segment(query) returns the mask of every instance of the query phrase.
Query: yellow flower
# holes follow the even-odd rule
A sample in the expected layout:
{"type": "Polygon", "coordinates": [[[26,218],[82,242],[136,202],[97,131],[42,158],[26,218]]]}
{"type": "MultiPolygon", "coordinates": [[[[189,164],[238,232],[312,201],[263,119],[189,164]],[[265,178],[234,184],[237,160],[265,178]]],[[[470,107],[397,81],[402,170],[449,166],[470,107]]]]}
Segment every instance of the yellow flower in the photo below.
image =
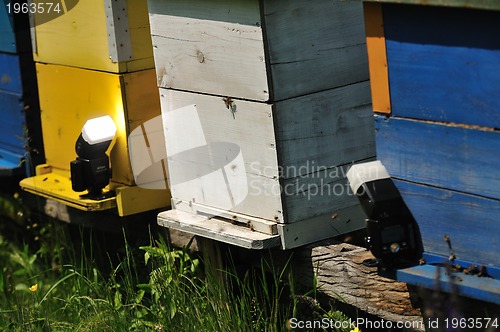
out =
{"type": "Polygon", "coordinates": [[[30,287],[29,288],[30,291],[32,292],[36,292],[38,289],[38,284],[35,284],[30,287]]]}
{"type": "Polygon", "coordinates": [[[357,327],[354,328],[354,329],[349,332],[361,332],[361,330],[357,327]]]}

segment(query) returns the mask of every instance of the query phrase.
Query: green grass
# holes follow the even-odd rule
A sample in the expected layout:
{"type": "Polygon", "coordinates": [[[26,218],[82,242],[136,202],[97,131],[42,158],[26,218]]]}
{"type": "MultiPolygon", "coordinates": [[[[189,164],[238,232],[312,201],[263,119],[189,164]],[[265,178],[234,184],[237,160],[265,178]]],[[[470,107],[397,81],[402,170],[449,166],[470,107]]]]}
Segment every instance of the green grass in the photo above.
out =
{"type": "MultiPolygon", "coordinates": [[[[181,249],[170,248],[163,239],[152,240],[149,246],[133,247],[126,244],[119,261],[109,258],[108,269],[103,270],[96,262],[98,258],[88,234],[82,231],[79,239],[71,238],[68,233],[69,226],[55,221],[49,221],[41,225],[30,222],[28,226],[15,233],[0,226],[0,331],[9,331],[285,331],[288,318],[300,316],[300,302],[304,299],[315,301],[313,293],[296,295],[294,285],[287,268],[278,269],[268,260],[262,259],[260,267],[235,268],[232,263],[216,277],[204,272],[203,260],[195,254],[190,254],[187,248],[181,249]]],[[[326,317],[336,311],[327,312],[318,307],[315,313],[326,317]]],[[[2,221],[3,226],[10,221],[2,221]]],[[[341,314],[339,319],[347,318],[341,314]]]]}

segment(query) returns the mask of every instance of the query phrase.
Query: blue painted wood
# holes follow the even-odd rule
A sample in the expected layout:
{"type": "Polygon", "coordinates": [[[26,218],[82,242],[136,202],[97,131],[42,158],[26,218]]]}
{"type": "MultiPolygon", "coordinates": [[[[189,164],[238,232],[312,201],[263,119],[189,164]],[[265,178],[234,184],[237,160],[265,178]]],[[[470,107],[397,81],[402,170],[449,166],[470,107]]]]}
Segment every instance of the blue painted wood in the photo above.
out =
{"type": "Polygon", "coordinates": [[[23,156],[25,152],[25,145],[27,145],[27,139],[25,135],[26,122],[24,110],[24,104],[21,99],[21,95],[0,92],[0,117],[3,121],[0,121],[0,148],[23,156]]]}
{"type": "Polygon", "coordinates": [[[21,175],[25,170],[25,166],[23,162],[23,155],[17,154],[0,148],[0,177],[16,175],[21,175]]]}
{"type": "MultiPolygon", "coordinates": [[[[457,264],[463,268],[467,268],[474,264],[480,266],[477,262],[466,261],[458,259],[454,259],[452,264],[449,260],[449,256],[446,257],[428,253],[423,253],[423,257],[427,265],[431,265],[444,266],[444,264],[451,264],[455,265],[457,264]]],[[[485,265],[486,270],[486,274],[490,277],[500,280],[500,267],[487,266],[485,265]]]]}
{"type": "MultiPolygon", "coordinates": [[[[6,5],[8,3],[13,3],[13,0],[4,0],[0,2],[0,52],[18,53],[31,51],[31,42],[29,26],[29,19],[27,14],[18,14],[8,13],[6,5]]],[[[21,3],[27,0],[15,1],[21,3]]]]}
{"type": "Polygon", "coordinates": [[[394,115],[412,118],[471,124],[475,125],[500,128],[500,11],[489,11],[427,6],[389,5],[384,4],[383,11],[392,111],[394,115]]]}
{"type": "Polygon", "coordinates": [[[453,280],[445,273],[445,269],[429,265],[423,265],[397,271],[397,280],[413,285],[421,286],[432,289],[439,289],[446,292],[452,292],[455,288],[459,295],[460,295],[488,302],[496,303],[500,304],[500,280],[467,275],[463,273],[457,273],[453,275],[453,280]]]}
{"type": "Polygon", "coordinates": [[[410,181],[441,187],[492,198],[500,199],[500,132],[449,126],[441,124],[390,117],[375,116],[377,155],[392,176],[410,181]]]}
{"type": "Polygon", "coordinates": [[[444,240],[444,235],[449,235],[454,253],[458,259],[487,265],[491,264],[500,268],[500,224],[498,216],[500,216],[500,201],[428,186],[400,180],[393,178],[394,183],[400,191],[405,202],[415,218],[419,226],[425,251],[431,253],[443,256],[449,256],[450,252],[447,244],[444,240]]]}
{"type": "Polygon", "coordinates": [[[17,51],[16,44],[16,40],[14,32],[13,25],[12,17],[9,13],[8,15],[6,7],[4,0],[0,4],[0,51],[9,52],[15,53],[17,51]]]}
{"type": "Polygon", "coordinates": [[[4,53],[0,53],[0,91],[5,91],[19,94],[23,94],[23,87],[21,75],[21,57],[17,55],[4,53]]]}

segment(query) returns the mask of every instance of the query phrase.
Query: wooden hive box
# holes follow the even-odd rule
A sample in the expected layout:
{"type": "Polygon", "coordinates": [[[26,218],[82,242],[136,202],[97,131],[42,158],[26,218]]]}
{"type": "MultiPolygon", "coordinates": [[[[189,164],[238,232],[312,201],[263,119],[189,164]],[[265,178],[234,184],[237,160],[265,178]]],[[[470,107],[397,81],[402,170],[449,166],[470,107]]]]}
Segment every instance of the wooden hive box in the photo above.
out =
{"type": "Polygon", "coordinates": [[[35,68],[31,52],[31,44],[28,15],[21,13],[13,13],[13,1],[6,1],[0,8],[0,105],[1,103],[0,114],[3,120],[0,124],[0,175],[5,176],[22,176],[29,175],[36,165],[43,162],[43,147],[41,138],[40,119],[36,81],[35,68]]]}
{"type": "Polygon", "coordinates": [[[130,164],[129,147],[127,139],[131,132],[142,125],[146,121],[160,115],[159,97],[155,84],[155,73],[153,69],[131,73],[117,74],[64,66],[36,63],[39,86],[40,104],[42,112],[42,126],[47,164],[38,168],[38,175],[21,181],[21,188],[39,195],[59,200],[70,206],[84,210],[101,210],[117,207],[119,216],[124,216],[169,205],[168,190],[160,191],[148,190],[135,186],[134,175],[130,164]],[[112,178],[108,189],[117,191],[116,198],[99,201],[80,199],[80,193],[72,191],[70,177],[70,162],[76,158],[75,143],[86,120],[104,115],[111,116],[117,127],[116,141],[110,152],[110,161],[112,169],[112,178]]]}
{"type": "MultiPolygon", "coordinates": [[[[14,1],[10,0],[6,0],[0,7],[0,52],[13,53],[25,53],[31,51],[31,44],[29,18],[27,14],[13,12],[13,7],[14,1]]],[[[27,1],[15,1],[20,4],[27,1]]]]}
{"type": "Polygon", "coordinates": [[[364,227],[364,220],[355,197],[348,194],[345,172],[352,162],[374,158],[375,152],[362,7],[360,3],[337,1],[247,1],[164,1],[154,0],[149,2],[150,21],[155,61],[167,143],[168,163],[173,205],[177,210],[159,214],[160,224],[243,246],[254,248],[276,245],[291,248],[364,227]],[[232,232],[231,223],[199,217],[204,214],[215,215],[238,225],[239,230],[248,229],[247,233],[232,232]],[[263,240],[260,233],[266,233],[267,238],[263,240]],[[252,242],[253,233],[258,239],[252,242]]]}
{"type": "MultiPolygon", "coordinates": [[[[111,72],[128,72],[151,68],[154,66],[151,45],[146,0],[66,0],[54,3],[59,5],[57,13],[53,7],[51,14],[37,12],[33,16],[33,22],[34,28],[32,33],[35,62],[50,63],[111,72]]],[[[44,3],[40,1],[32,1],[36,3],[44,3]]]]}
{"type": "MultiPolygon", "coordinates": [[[[500,227],[497,216],[500,212],[500,131],[500,7],[497,1],[430,1],[425,5],[413,5],[419,1],[401,1],[407,4],[397,4],[392,1],[381,1],[382,3],[365,2],[365,11],[372,94],[375,117],[377,156],[387,168],[418,224],[427,258],[436,255],[444,262],[453,252],[458,261],[487,265],[491,276],[500,266],[500,254],[498,250],[500,227]],[[451,250],[444,238],[446,234],[451,241],[451,250]]],[[[475,289],[473,296],[478,296],[478,281],[469,289],[475,289]]],[[[495,301],[500,301],[500,295],[497,291],[495,301]]],[[[433,277],[431,272],[428,281],[431,285],[433,277]]]]}
{"type": "Polygon", "coordinates": [[[3,120],[0,124],[0,175],[29,175],[36,165],[42,163],[44,159],[40,123],[40,114],[36,86],[35,67],[30,53],[18,55],[14,54],[0,53],[0,105],[1,103],[0,114],[3,120]]]}

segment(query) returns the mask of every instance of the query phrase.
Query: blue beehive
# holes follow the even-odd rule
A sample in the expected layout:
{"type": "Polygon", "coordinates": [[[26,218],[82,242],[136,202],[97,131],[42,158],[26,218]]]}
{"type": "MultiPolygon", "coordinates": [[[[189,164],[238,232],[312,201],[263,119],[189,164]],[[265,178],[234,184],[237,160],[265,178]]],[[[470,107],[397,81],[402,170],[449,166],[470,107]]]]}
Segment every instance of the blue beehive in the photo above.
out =
{"type": "Polygon", "coordinates": [[[40,130],[40,114],[37,91],[35,67],[32,59],[29,23],[29,18],[27,14],[13,12],[12,7],[6,6],[14,2],[7,1],[4,6],[0,4],[0,113],[2,120],[0,124],[0,175],[4,176],[29,174],[34,165],[43,161],[43,148],[40,130]]]}
{"type": "MultiPolygon", "coordinates": [[[[473,263],[479,267],[483,264],[490,277],[499,278],[500,256],[500,224],[497,219],[500,212],[500,90],[500,5],[498,1],[425,1],[387,1],[380,3],[365,1],[365,12],[373,103],[375,112],[377,157],[386,167],[419,225],[428,263],[450,261],[466,269],[473,263]]],[[[479,280],[472,279],[471,288],[463,294],[500,302],[500,285],[483,289],[490,278],[479,280]]],[[[408,280],[431,284],[436,274],[431,271],[426,282],[418,276],[410,273],[408,280]]]]}

